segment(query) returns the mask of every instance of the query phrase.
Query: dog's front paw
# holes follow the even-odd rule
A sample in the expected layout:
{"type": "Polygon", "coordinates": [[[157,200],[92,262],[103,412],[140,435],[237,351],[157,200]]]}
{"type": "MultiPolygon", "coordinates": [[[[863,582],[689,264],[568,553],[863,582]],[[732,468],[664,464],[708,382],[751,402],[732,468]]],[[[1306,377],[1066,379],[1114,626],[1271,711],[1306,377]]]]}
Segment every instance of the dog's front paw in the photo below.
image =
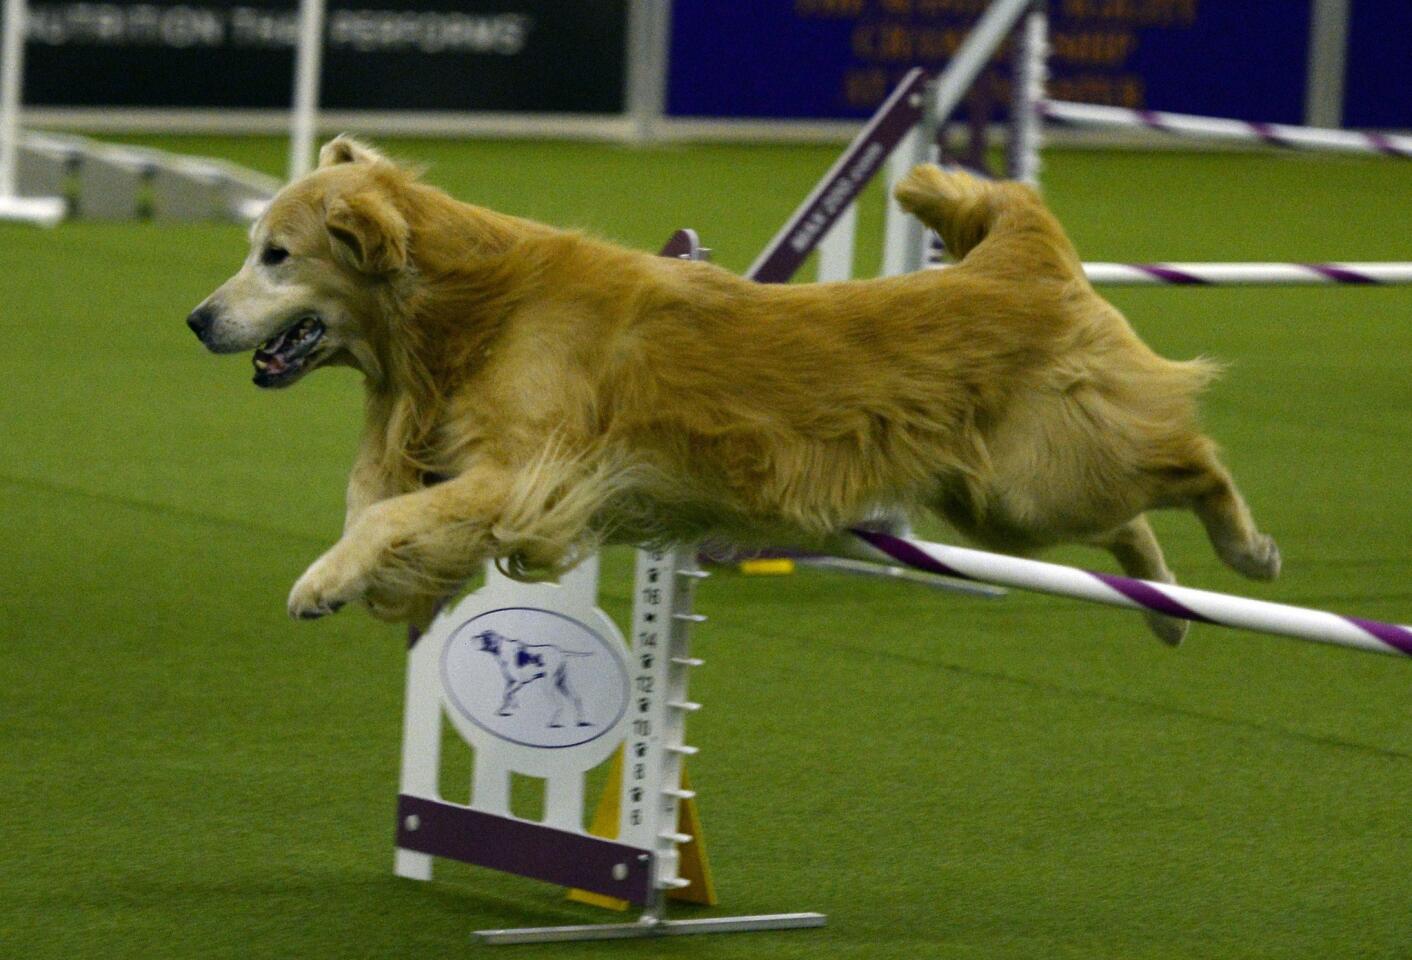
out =
{"type": "Polygon", "coordinates": [[[291,617],[298,619],[316,619],[336,612],[345,605],[360,598],[366,588],[367,571],[348,557],[341,544],[332,549],[308,568],[294,585],[288,599],[288,611],[291,617]]]}

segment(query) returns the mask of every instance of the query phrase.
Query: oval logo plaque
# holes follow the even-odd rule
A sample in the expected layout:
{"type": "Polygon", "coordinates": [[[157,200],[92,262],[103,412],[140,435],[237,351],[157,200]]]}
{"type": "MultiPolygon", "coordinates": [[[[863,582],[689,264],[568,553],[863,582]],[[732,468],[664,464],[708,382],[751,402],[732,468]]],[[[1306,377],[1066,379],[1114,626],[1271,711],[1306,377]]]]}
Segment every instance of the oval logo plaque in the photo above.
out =
{"type": "Polygon", "coordinates": [[[507,607],[484,612],[460,624],[447,639],[441,661],[442,680],[449,704],[476,727],[504,741],[525,747],[559,749],[586,744],[612,731],[627,709],[630,681],[621,645],[576,619],[555,611],[529,607],[507,607]]]}

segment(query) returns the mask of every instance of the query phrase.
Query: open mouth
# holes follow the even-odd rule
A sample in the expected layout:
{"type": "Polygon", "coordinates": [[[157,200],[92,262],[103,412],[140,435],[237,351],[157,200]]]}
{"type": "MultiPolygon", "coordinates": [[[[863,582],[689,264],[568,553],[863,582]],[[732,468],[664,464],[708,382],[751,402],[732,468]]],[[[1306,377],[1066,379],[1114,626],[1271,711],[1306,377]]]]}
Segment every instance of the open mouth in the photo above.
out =
{"type": "Polygon", "coordinates": [[[281,387],[291,383],[310,367],[315,353],[325,334],[325,325],[316,315],[306,315],[277,335],[257,346],[252,358],[255,369],[253,381],[257,387],[268,388],[281,387]]]}

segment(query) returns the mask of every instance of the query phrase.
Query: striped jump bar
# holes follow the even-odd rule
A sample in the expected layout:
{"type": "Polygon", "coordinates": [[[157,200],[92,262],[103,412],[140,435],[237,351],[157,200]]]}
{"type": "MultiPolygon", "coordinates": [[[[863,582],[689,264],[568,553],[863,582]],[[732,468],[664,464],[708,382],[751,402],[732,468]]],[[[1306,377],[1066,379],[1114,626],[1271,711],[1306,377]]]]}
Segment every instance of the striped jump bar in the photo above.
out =
{"type": "Polygon", "coordinates": [[[1366,153],[1406,159],[1412,158],[1412,136],[1386,134],[1245,121],[1240,120],[1050,100],[1039,106],[1045,119],[1076,126],[1115,128],[1146,128],[1178,136],[1260,143],[1290,149],[1366,153]]]}
{"type": "Polygon", "coordinates": [[[1093,262],[1083,264],[1090,283],[1102,285],[1252,286],[1259,285],[1388,285],[1412,283],[1412,262],[1275,263],[1255,262],[1209,262],[1126,263],[1093,262]]]}
{"type": "Polygon", "coordinates": [[[912,540],[859,528],[839,544],[843,553],[874,562],[897,563],[935,574],[1161,614],[1176,618],[1388,654],[1412,655],[1412,627],[1185,587],[1089,571],[1056,564],[989,553],[973,549],[912,540]]]}

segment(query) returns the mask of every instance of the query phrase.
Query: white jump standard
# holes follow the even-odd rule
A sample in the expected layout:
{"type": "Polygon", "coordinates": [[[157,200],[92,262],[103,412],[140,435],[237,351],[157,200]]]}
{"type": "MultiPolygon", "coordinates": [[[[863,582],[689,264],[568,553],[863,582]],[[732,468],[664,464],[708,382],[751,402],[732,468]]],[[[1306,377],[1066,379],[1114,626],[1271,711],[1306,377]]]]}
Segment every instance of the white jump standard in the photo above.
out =
{"type": "MultiPolygon", "coordinates": [[[[707,888],[690,899],[711,903],[709,874],[704,865],[704,839],[684,831],[695,795],[685,784],[684,760],[698,751],[684,740],[686,718],[701,707],[688,697],[689,674],[703,663],[690,653],[690,629],[706,619],[692,612],[693,585],[707,574],[696,568],[694,547],[669,550],[638,550],[630,641],[597,605],[597,556],[590,557],[555,583],[517,583],[489,565],[485,586],[441,613],[424,634],[410,632],[401,780],[397,814],[395,873],[412,879],[431,880],[434,857],[449,858],[573,888],[575,892],[644,908],[636,922],[479,931],[483,943],[513,943],[610,939],[816,927],[826,922],[822,914],[802,913],[672,920],[664,918],[665,897],[694,885],[707,888]],[[474,751],[469,804],[448,801],[442,793],[463,794],[465,786],[440,783],[444,721],[474,751]],[[614,765],[596,821],[613,821],[597,832],[585,829],[585,774],[607,761],[614,765]],[[514,814],[510,785],[516,774],[543,780],[543,818],[532,820],[514,814]]],[[[678,231],[663,251],[663,255],[699,260],[704,253],[693,231],[678,231]]]]}
{"type": "Polygon", "coordinates": [[[410,650],[401,786],[398,805],[396,873],[428,881],[436,855],[612,897],[644,908],[637,922],[479,931],[476,938],[491,944],[610,939],[823,926],[823,914],[806,913],[671,920],[663,918],[665,896],[690,882],[679,875],[680,847],[701,840],[678,831],[679,805],[695,796],[681,783],[684,758],[697,752],[683,740],[686,717],[701,707],[687,698],[687,676],[702,662],[689,654],[689,629],[704,619],[691,611],[692,585],[703,573],[695,567],[694,549],[638,552],[631,645],[596,605],[596,561],[566,575],[560,584],[523,584],[490,572],[486,586],[441,615],[410,650]],[[584,774],[622,750],[618,836],[613,840],[590,835],[585,830],[584,774]],[[470,805],[444,801],[439,780],[442,715],[475,751],[470,805]],[[544,818],[539,823],[512,814],[510,784],[515,773],[544,779],[544,818]]]}

